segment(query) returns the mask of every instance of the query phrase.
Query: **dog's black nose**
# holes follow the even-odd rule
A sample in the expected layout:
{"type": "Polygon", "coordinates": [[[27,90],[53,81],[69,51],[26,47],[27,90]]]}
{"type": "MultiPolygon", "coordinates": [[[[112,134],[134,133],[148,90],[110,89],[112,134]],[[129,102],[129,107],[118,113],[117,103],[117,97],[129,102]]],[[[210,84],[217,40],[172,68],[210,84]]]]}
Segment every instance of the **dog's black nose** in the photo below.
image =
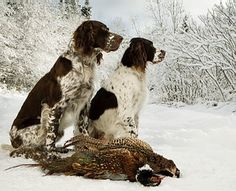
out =
{"type": "Polygon", "coordinates": [[[166,52],[167,51],[162,50],[160,50],[161,54],[164,54],[165,56],[166,52]]]}
{"type": "Polygon", "coordinates": [[[180,170],[177,168],[175,175],[177,178],[180,178],[180,170]]]}

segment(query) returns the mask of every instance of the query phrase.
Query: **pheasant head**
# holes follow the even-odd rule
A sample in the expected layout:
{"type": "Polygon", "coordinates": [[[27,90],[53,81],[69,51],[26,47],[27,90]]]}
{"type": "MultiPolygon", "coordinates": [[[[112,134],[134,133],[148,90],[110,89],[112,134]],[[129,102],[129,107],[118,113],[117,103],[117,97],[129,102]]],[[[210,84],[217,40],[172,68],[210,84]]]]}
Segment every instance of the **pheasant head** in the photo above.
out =
{"type": "Polygon", "coordinates": [[[173,161],[165,158],[164,157],[153,152],[150,156],[147,157],[147,163],[150,167],[156,173],[161,174],[166,176],[175,177],[179,178],[180,177],[180,173],[179,169],[178,169],[173,161]]]}

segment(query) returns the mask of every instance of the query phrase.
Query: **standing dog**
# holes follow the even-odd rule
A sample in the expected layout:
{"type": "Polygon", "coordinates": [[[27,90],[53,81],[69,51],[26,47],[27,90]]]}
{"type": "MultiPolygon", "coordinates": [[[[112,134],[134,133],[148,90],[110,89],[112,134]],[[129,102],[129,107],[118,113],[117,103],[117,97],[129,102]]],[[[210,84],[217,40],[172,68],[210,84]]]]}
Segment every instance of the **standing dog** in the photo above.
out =
{"type": "Polygon", "coordinates": [[[143,38],[132,38],[130,45],[122,57],[121,64],[110,77],[108,80],[106,80],[91,102],[91,106],[89,112],[89,118],[92,120],[89,128],[89,132],[92,137],[109,140],[124,137],[138,137],[138,123],[139,113],[144,102],[147,93],[146,76],[146,67],[148,62],[155,64],[160,62],[164,59],[165,51],[161,50],[158,54],[152,42],[143,38]]]}
{"type": "Polygon", "coordinates": [[[117,50],[122,40],[121,36],[110,32],[106,25],[97,21],[85,21],[79,26],[75,32],[67,50],[60,56],[50,71],[40,79],[31,91],[22,106],[17,116],[13,122],[10,132],[10,137],[13,148],[26,147],[37,147],[46,146],[48,150],[55,149],[55,143],[63,134],[63,130],[66,126],[67,122],[64,122],[69,114],[74,113],[75,115],[71,117],[71,118],[74,123],[81,123],[76,125],[82,125],[83,121],[78,119],[81,115],[81,111],[85,108],[91,97],[93,92],[93,84],[95,68],[95,64],[100,62],[102,55],[102,51],[108,52],[117,50]]]}

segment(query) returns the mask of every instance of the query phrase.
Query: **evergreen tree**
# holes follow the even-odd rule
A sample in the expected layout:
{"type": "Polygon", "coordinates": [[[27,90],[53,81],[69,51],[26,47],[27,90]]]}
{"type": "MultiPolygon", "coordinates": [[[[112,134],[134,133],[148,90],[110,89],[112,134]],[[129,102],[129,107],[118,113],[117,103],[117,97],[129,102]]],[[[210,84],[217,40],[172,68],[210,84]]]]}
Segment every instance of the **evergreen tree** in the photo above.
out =
{"type": "Polygon", "coordinates": [[[184,18],[183,17],[182,29],[184,32],[188,32],[189,30],[188,21],[188,17],[186,14],[184,18]]]}
{"type": "Polygon", "coordinates": [[[89,20],[91,16],[91,7],[89,1],[90,0],[85,0],[85,3],[83,7],[82,5],[81,12],[82,16],[83,16],[87,19],[89,20]]]}

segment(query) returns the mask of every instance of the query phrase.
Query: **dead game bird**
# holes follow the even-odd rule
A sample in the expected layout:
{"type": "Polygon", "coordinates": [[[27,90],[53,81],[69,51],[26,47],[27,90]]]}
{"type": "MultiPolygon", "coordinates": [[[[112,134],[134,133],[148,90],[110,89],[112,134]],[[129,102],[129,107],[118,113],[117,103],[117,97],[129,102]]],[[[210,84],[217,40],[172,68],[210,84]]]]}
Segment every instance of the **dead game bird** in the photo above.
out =
{"type": "Polygon", "coordinates": [[[160,155],[154,153],[149,145],[137,139],[131,138],[126,138],[114,140],[105,144],[101,144],[101,140],[99,140],[88,137],[82,135],[79,139],[77,136],[74,146],[80,144],[84,146],[76,149],[75,153],[68,157],[64,158],[58,158],[51,160],[43,160],[38,162],[38,164],[26,165],[29,166],[39,166],[47,175],[58,174],[62,174],[74,176],[82,176],[88,178],[96,179],[127,180],[133,182],[137,181],[146,186],[155,186],[159,185],[163,177],[158,174],[162,174],[174,177],[179,177],[180,172],[172,160],[169,160],[160,155]],[[152,170],[141,170],[145,165],[149,165],[152,170]]]}

